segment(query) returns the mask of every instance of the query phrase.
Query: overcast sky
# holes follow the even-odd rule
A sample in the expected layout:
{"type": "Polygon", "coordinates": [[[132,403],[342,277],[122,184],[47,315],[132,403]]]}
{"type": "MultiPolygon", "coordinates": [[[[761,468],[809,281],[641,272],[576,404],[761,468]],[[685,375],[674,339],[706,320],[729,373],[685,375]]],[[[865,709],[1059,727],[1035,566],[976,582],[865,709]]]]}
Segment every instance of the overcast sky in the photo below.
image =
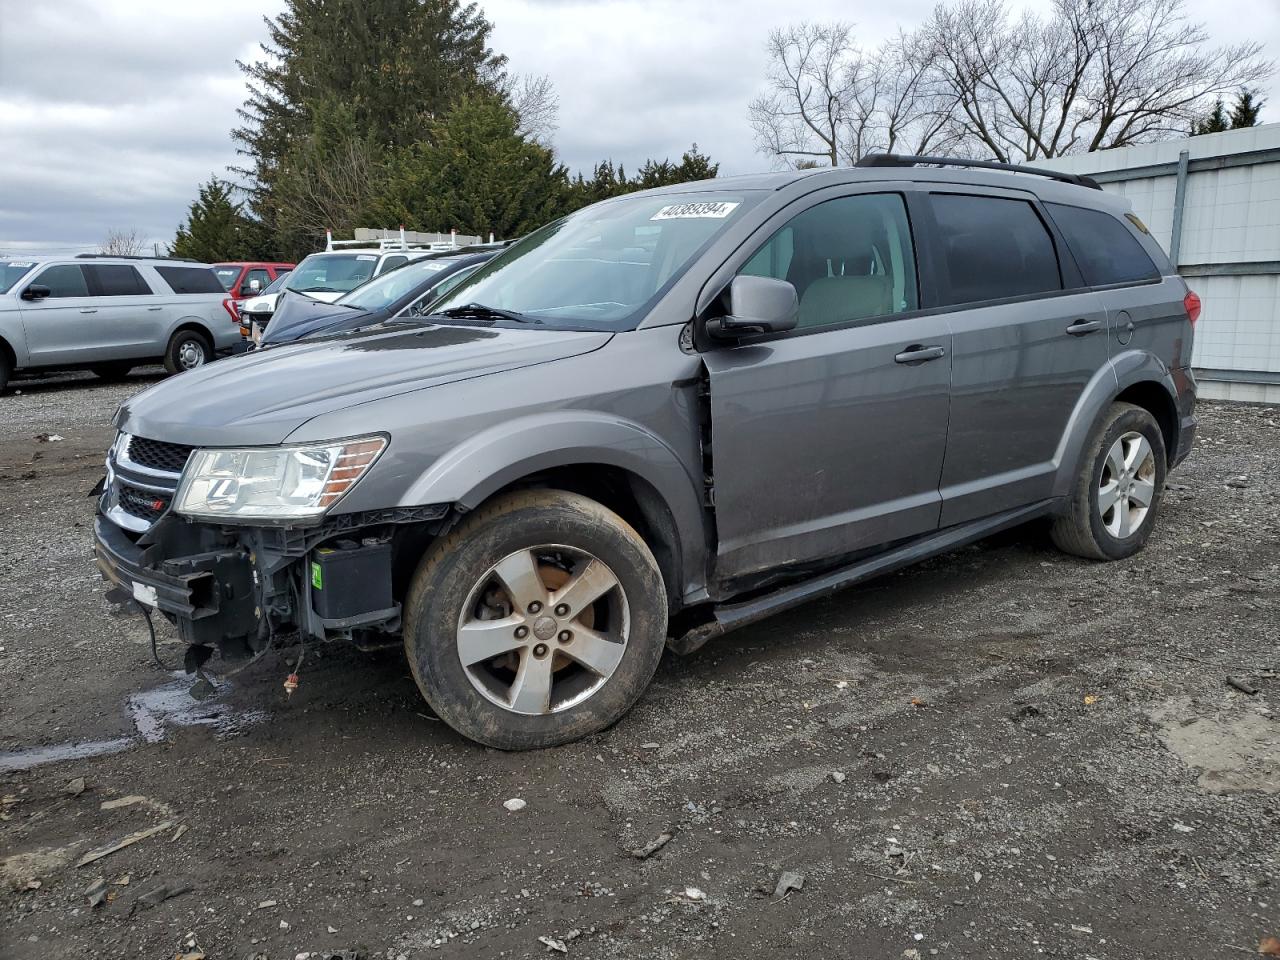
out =
{"type": "MultiPolygon", "coordinates": [[[[276,0],[0,0],[0,110],[6,130],[0,141],[0,251],[35,253],[93,249],[110,229],[135,229],[150,241],[169,242],[201,183],[236,159],[229,135],[245,90],[234,60],[255,58],[264,16],[281,8],[276,0]]],[[[809,0],[801,6],[751,0],[480,0],[495,28],[494,48],[509,56],[512,71],[550,75],[561,100],[556,149],[571,170],[587,169],[606,156],[633,169],[647,157],[677,159],[694,139],[729,174],[769,168],[769,160],[755,152],[745,111],[765,72],[764,42],[769,29],[796,18],[853,21],[867,46],[921,21],[935,0],[809,0]]],[[[1188,0],[1192,16],[1205,23],[1216,42],[1262,41],[1269,56],[1280,58],[1280,0],[1188,0]]],[[[1264,121],[1280,121],[1279,80],[1269,89],[1264,121]]],[[[1043,8],[1048,0],[1012,0],[1013,5],[1043,8]]]]}

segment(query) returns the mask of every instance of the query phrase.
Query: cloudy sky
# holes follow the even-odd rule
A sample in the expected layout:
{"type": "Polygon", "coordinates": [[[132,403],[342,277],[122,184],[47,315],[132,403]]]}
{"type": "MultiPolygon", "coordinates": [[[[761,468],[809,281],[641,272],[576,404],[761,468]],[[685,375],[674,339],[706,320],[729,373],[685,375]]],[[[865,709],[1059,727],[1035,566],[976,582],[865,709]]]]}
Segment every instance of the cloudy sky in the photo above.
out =
{"type": "MultiPolygon", "coordinates": [[[[93,249],[110,229],[135,229],[150,241],[170,241],[200,183],[236,159],[228,134],[245,91],[234,60],[255,58],[264,16],[280,9],[278,0],[0,0],[0,111],[7,127],[0,141],[0,252],[29,253],[93,249]]],[[[759,0],[480,0],[495,28],[494,48],[509,56],[513,71],[550,75],[562,102],[555,147],[573,171],[607,157],[633,168],[646,157],[677,157],[694,140],[730,174],[768,168],[768,160],[755,152],[745,113],[766,69],[763,46],[768,30],[798,16],[800,7],[759,0]]],[[[1187,0],[1191,16],[1205,23],[1216,43],[1260,40],[1280,59],[1280,3],[1275,0],[1187,0]]],[[[851,20],[867,46],[921,21],[936,0],[809,0],[802,7],[806,20],[851,20]]],[[[1273,82],[1263,120],[1280,122],[1280,85],[1273,82]]],[[[1043,8],[1048,0],[1012,0],[1013,5],[1043,8]]]]}

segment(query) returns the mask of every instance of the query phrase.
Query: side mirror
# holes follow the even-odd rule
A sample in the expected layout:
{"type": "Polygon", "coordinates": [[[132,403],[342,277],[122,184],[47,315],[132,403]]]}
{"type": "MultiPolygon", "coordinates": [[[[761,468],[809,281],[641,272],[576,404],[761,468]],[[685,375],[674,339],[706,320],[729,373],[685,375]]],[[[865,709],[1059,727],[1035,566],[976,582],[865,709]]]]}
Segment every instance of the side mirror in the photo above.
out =
{"type": "Polygon", "coordinates": [[[739,275],[734,278],[729,287],[729,315],[707,320],[706,330],[710,336],[723,339],[734,339],[742,336],[782,332],[792,329],[797,325],[799,312],[797,291],[791,283],[773,278],[739,275]]]}
{"type": "Polygon", "coordinates": [[[52,291],[48,286],[37,284],[30,284],[20,293],[21,299],[28,301],[34,301],[43,299],[49,297],[52,291]]]}

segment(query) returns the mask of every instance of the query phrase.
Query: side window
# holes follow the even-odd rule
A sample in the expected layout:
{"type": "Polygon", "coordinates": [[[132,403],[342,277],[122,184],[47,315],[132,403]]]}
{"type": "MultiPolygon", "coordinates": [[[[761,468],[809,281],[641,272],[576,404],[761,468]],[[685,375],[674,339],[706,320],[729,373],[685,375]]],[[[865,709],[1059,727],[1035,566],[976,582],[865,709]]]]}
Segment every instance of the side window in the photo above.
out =
{"type": "Polygon", "coordinates": [[[135,267],[127,265],[105,264],[94,264],[82,268],[88,273],[88,280],[94,296],[135,296],[152,294],[151,290],[135,267]]]}
{"type": "Polygon", "coordinates": [[[51,266],[35,277],[32,283],[48,287],[51,292],[48,298],[86,297],[90,295],[81,266],[73,264],[51,266]]]}
{"type": "Polygon", "coordinates": [[[385,273],[403,265],[408,261],[408,257],[396,255],[385,258],[382,262],[379,273],[385,273]]]}
{"type": "Polygon", "coordinates": [[[156,271],[176,294],[226,293],[212,268],[167,266],[155,266],[156,271]]]}
{"type": "Polygon", "coordinates": [[[1092,286],[1143,281],[1159,278],[1159,271],[1140,243],[1123,223],[1109,214],[1102,211],[1061,204],[1047,203],[1046,208],[1065,237],[1087,284],[1092,286]]]}
{"type": "Polygon", "coordinates": [[[248,271],[242,281],[240,290],[240,294],[246,296],[254,294],[255,291],[250,286],[251,281],[258,280],[258,293],[265,289],[271,282],[267,270],[262,268],[256,268],[248,271]]]}
{"type": "Polygon", "coordinates": [[[939,242],[950,280],[949,303],[958,304],[1016,297],[1061,290],[1062,282],[1052,237],[1031,204],[1023,200],[952,194],[932,194],[930,199],[937,223],[939,242]]]}
{"type": "Polygon", "coordinates": [[[774,233],[738,272],[743,274],[787,280],[795,286],[800,301],[799,327],[826,326],[907,312],[918,308],[915,255],[904,200],[899,194],[868,194],[830,200],[802,212],[774,233]]]}

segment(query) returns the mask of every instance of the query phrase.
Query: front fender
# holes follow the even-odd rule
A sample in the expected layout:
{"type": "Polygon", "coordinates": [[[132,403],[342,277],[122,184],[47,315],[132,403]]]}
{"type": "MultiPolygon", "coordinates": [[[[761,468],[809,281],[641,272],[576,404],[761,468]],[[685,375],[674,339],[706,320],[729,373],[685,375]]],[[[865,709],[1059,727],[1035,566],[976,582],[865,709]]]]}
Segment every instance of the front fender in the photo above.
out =
{"type": "Polygon", "coordinates": [[[646,481],[662,498],[674,521],[684,559],[686,590],[702,586],[700,572],[705,551],[704,517],[699,496],[700,483],[685,468],[674,450],[652,433],[633,421],[608,415],[577,411],[540,413],[505,421],[464,440],[437,458],[404,492],[401,506],[448,502],[472,510],[498,491],[526,476],[553,468],[600,465],[622,469],[646,481]]]}
{"type": "Polygon", "coordinates": [[[1100,416],[1119,394],[1132,385],[1142,382],[1158,382],[1168,393],[1171,401],[1176,401],[1177,393],[1172,374],[1167,365],[1156,355],[1132,349],[1116,355],[1094,375],[1081,394],[1061,439],[1055,458],[1058,465],[1053,494],[1058,497],[1069,496],[1092,431],[1100,416]]]}

